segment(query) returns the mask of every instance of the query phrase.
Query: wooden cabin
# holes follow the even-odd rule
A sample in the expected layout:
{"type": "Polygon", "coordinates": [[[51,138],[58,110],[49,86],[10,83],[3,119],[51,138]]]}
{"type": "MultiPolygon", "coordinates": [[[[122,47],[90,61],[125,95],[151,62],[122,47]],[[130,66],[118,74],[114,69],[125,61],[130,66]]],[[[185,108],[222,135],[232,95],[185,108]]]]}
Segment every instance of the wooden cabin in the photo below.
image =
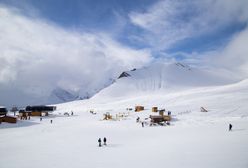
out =
{"type": "Polygon", "coordinates": [[[167,115],[162,115],[164,116],[160,115],[150,115],[151,123],[159,123],[167,121],[171,121],[171,116],[167,115]]]}
{"type": "Polygon", "coordinates": [[[139,112],[144,110],[144,106],[135,106],[135,112],[139,112]]]}
{"type": "Polygon", "coordinates": [[[163,110],[158,110],[159,114],[159,115],[164,116],[165,110],[166,109],[161,109],[163,110]]]}
{"type": "Polygon", "coordinates": [[[151,122],[154,123],[159,123],[164,121],[163,118],[163,116],[157,115],[151,115],[150,118],[151,118],[151,122]]]}
{"type": "Polygon", "coordinates": [[[158,107],[152,107],[152,112],[158,112],[158,107]]]}
{"type": "Polygon", "coordinates": [[[31,116],[48,116],[48,113],[52,111],[56,110],[56,106],[27,106],[26,109],[26,111],[31,113],[31,116]]]}
{"type": "Polygon", "coordinates": [[[5,115],[7,116],[1,116],[0,119],[0,123],[4,122],[11,123],[16,123],[17,122],[17,118],[15,117],[9,116],[5,115]]]}
{"type": "Polygon", "coordinates": [[[7,115],[7,111],[8,112],[6,108],[4,107],[0,107],[0,116],[5,115],[3,116],[7,115]]]}

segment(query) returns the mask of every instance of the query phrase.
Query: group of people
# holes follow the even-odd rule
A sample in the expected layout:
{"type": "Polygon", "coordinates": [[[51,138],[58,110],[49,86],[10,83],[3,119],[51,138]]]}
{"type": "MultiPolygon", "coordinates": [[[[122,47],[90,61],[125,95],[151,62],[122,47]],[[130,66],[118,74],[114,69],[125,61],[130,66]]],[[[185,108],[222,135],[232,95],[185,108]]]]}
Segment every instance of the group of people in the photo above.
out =
{"type": "MultiPolygon", "coordinates": [[[[107,145],[107,140],[105,136],[103,139],[103,145],[107,146],[105,145],[107,145]]],[[[101,138],[98,139],[99,147],[103,146],[102,145],[102,141],[101,138]]]]}

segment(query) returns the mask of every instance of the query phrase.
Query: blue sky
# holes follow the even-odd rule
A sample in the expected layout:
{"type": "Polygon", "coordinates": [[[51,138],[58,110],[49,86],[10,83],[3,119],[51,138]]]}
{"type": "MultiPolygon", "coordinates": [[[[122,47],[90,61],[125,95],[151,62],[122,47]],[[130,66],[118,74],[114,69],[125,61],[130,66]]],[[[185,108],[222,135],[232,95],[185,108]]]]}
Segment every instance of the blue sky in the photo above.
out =
{"type": "MultiPolygon", "coordinates": [[[[13,0],[2,0],[2,3],[11,6],[21,9],[25,12],[28,13],[35,10],[38,15],[43,18],[55,23],[66,29],[74,29],[78,31],[91,32],[104,32],[109,34],[114,37],[117,41],[134,48],[150,48],[153,52],[155,57],[159,56],[159,52],[173,53],[176,52],[184,52],[188,53],[195,52],[202,52],[222,47],[226,45],[235,33],[242,31],[246,26],[247,22],[231,19],[222,24],[210,25],[220,20],[214,21],[214,18],[210,18],[208,26],[213,30],[208,30],[203,33],[195,35],[190,35],[176,40],[169,46],[164,46],[160,43],[158,48],[156,42],[152,44],[146,41],[154,37],[155,40],[160,41],[161,34],[167,35],[166,30],[175,28],[177,31],[177,25],[182,26],[186,26],[185,21],[191,22],[193,18],[206,19],[203,17],[208,17],[207,12],[211,12],[211,5],[215,5],[214,1],[209,1],[206,5],[207,7],[201,11],[202,6],[196,3],[188,1],[163,1],[139,0],[108,0],[106,1],[100,0],[21,0],[17,1],[13,0]],[[161,15],[161,18],[155,18],[152,22],[168,22],[166,17],[163,19],[163,13],[156,14],[151,8],[166,11],[166,8],[162,8],[168,4],[171,4],[171,9],[180,10],[177,12],[170,14],[174,21],[172,22],[175,26],[164,27],[162,33],[158,33],[152,29],[148,29],[142,25],[136,24],[130,19],[132,14],[142,15],[148,13],[156,15],[161,15]],[[204,13],[204,10],[210,10],[208,11],[204,13]],[[178,4],[173,2],[179,2],[178,4]],[[146,37],[150,35],[152,37],[146,37]]],[[[231,9],[226,11],[236,15],[236,12],[231,9]]],[[[223,3],[230,3],[228,2],[223,1],[223,3]]],[[[198,28],[203,29],[200,25],[198,28]]],[[[217,12],[215,8],[213,12],[217,12]]],[[[227,15],[222,17],[229,17],[227,15]]],[[[160,25],[154,25],[159,27],[160,25]]]]}

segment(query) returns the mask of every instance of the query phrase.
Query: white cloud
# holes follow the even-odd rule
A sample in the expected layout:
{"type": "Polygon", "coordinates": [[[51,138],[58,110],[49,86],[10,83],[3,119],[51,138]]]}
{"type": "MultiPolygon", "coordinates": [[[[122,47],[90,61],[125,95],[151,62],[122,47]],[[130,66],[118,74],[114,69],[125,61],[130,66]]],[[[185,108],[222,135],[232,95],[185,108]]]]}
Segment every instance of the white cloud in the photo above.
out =
{"type": "Polygon", "coordinates": [[[205,58],[204,62],[215,67],[223,68],[228,70],[234,73],[236,77],[241,78],[241,79],[245,77],[248,78],[248,49],[247,45],[248,39],[248,28],[246,28],[246,29],[239,33],[234,36],[230,41],[223,49],[216,51],[205,58]]]}
{"type": "Polygon", "coordinates": [[[247,28],[242,31],[234,35],[224,47],[218,48],[215,50],[211,50],[201,53],[196,52],[190,53],[176,52],[178,53],[168,54],[164,56],[168,58],[173,58],[178,55],[182,56],[183,58],[183,62],[187,63],[192,66],[203,68],[206,68],[210,70],[214,71],[223,75],[237,80],[241,80],[247,78],[248,78],[248,49],[247,45],[248,37],[248,28],[247,28]]]}
{"type": "MultiPolygon", "coordinates": [[[[202,1],[194,0],[162,0],[150,7],[144,12],[133,12],[129,14],[130,19],[133,24],[147,31],[146,32],[143,37],[143,41],[150,42],[151,47],[156,51],[167,49],[184,39],[191,38],[197,38],[203,35],[207,36],[212,33],[216,33],[217,34],[224,30],[229,26],[229,28],[238,24],[248,25],[248,0],[242,0],[235,1],[231,0],[200,0],[202,1]]],[[[184,56],[183,61],[193,65],[207,68],[211,67],[218,71],[224,75],[235,74],[233,77],[241,79],[248,76],[248,50],[247,46],[248,38],[248,28],[247,26],[242,30],[233,35],[230,39],[226,40],[226,44],[223,46],[216,46],[214,50],[198,53],[183,53],[177,52],[173,54],[165,54],[166,59],[175,58],[175,55],[184,56]]]]}
{"type": "MultiPolygon", "coordinates": [[[[150,52],[146,50],[137,50],[124,46],[117,42],[107,35],[102,33],[88,33],[66,30],[41,18],[24,16],[16,9],[11,9],[5,6],[0,6],[0,90],[4,90],[5,87],[13,86],[15,90],[21,90],[25,92],[39,96],[47,96],[51,90],[58,86],[64,88],[76,91],[82,90],[86,91],[102,85],[111,77],[116,77],[121,71],[145,65],[151,60],[150,52]]],[[[3,100],[3,94],[0,98],[3,100]]]]}
{"type": "Polygon", "coordinates": [[[144,41],[148,41],[154,47],[158,49],[166,49],[170,47],[175,44],[175,43],[184,39],[198,36],[204,34],[212,33],[233,23],[247,23],[248,19],[248,1],[246,0],[232,1],[234,0],[200,0],[202,1],[194,0],[164,0],[160,1],[149,8],[144,12],[132,12],[129,16],[132,23],[142,28],[147,31],[144,35],[144,41]]]}

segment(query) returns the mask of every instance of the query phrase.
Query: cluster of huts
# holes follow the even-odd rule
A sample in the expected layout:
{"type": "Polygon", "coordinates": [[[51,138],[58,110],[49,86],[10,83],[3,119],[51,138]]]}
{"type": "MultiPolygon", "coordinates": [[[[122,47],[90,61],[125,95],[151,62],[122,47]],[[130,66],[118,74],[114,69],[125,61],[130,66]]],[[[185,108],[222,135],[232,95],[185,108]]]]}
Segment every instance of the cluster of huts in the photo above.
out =
{"type": "MultiPolygon", "coordinates": [[[[146,120],[150,118],[150,120],[149,120],[151,125],[160,125],[169,124],[172,118],[171,117],[171,112],[164,109],[160,109],[157,107],[153,107],[152,106],[151,111],[153,114],[149,116],[146,120]]],[[[114,116],[107,112],[103,114],[103,120],[117,120],[124,119],[130,115],[130,111],[139,112],[141,112],[145,110],[144,106],[137,105],[139,106],[135,106],[135,108],[127,108],[125,109],[129,112],[125,113],[119,113],[114,116]]],[[[136,121],[139,122],[141,122],[140,121],[136,121]]],[[[139,116],[138,119],[139,120],[139,116]]]]}
{"type": "Polygon", "coordinates": [[[49,112],[56,110],[56,106],[47,106],[43,105],[41,106],[28,106],[24,109],[19,110],[19,112],[17,108],[10,110],[15,114],[13,115],[8,115],[8,111],[7,108],[3,107],[0,107],[0,123],[5,122],[12,123],[16,123],[17,121],[17,119],[24,120],[30,119],[30,117],[35,116],[40,116],[40,117],[44,116],[48,116],[49,114],[49,112]]]}
{"type": "MultiPolygon", "coordinates": [[[[157,114],[151,115],[149,116],[151,124],[151,125],[156,124],[163,125],[164,123],[168,123],[170,122],[172,118],[171,117],[171,112],[169,111],[168,110],[166,115],[166,110],[164,109],[158,109],[158,107],[152,107],[151,111],[154,113],[159,113],[157,114]]],[[[135,106],[135,112],[140,112],[144,110],[144,106],[135,106]]]]}

